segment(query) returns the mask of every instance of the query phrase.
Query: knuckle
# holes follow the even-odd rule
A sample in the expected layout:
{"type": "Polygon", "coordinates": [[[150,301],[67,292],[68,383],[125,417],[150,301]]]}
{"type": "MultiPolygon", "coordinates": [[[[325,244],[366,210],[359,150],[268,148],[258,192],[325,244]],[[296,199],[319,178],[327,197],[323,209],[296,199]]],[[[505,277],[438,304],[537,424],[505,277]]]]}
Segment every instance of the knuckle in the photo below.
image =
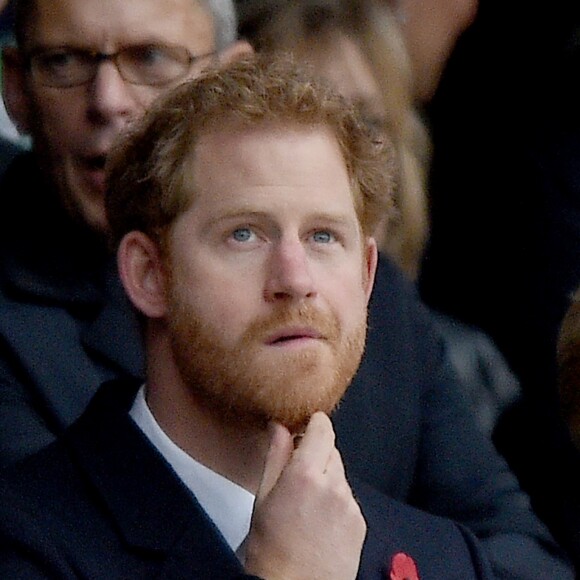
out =
{"type": "Polygon", "coordinates": [[[339,484],[334,486],[328,491],[332,502],[336,507],[336,509],[339,509],[344,513],[350,514],[352,510],[359,509],[348,484],[342,482],[339,484]]]}
{"type": "Polygon", "coordinates": [[[301,461],[296,466],[295,477],[298,485],[307,488],[318,487],[320,484],[321,474],[315,465],[313,465],[306,461],[301,461]]]}

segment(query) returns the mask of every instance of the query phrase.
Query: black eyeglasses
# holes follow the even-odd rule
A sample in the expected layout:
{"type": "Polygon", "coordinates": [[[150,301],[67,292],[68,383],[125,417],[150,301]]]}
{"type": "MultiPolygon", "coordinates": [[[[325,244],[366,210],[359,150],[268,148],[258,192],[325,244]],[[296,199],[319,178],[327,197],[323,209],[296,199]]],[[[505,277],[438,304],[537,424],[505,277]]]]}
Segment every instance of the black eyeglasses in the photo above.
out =
{"type": "Polygon", "coordinates": [[[194,56],[184,46],[148,44],[129,46],[111,54],[65,47],[35,51],[28,56],[28,66],[34,80],[45,87],[66,88],[82,85],[94,79],[101,63],[105,61],[112,61],[125,81],[132,84],[162,87],[184,78],[188,74],[195,63],[214,56],[215,52],[194,56]]]}

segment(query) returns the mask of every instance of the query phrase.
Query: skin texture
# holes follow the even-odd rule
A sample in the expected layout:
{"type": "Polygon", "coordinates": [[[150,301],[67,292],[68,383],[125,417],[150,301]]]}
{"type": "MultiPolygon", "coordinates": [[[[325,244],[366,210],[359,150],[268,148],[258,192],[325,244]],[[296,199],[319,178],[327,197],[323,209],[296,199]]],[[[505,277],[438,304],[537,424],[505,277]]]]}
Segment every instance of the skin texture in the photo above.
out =
{"type": "Polygon", "coordinates": [[[275,419],[292,428],[302,427],[315,410],[332,411],[358,366],[364,344],[366,299],[362,282],[367,275],[362,269],[363,246],[345,167],[336,144],[327,135],[303,130],[277,135],[275,127],[270,131],[245,131],[227,137],[224,131],[202,137],[197,149],[194,172],[198,193],[190,211],[176,222],[172,238],[172,261],[175,277],[172,286],[170,321],[176,361],[182,374],[191,376],[190,384],[207,385],[206,394],[218,393],[218,398],[245,420],[248,412],[266,420],[275,419]],[[203,338],[190,348],[192,334],[183,324],[183,313],[189,311],[195,316],[194,334],[203,338]],[[217,170],[216,156],[228,160],[217,170]],[[231,289],[236,286],[246,289],[234,296],[231,289]],[[236,196],[232,196],[232,183],[236,183],[236,196]]]}
{"type": "MultiPolygon", "coordinates": [[[[74,216],[96,230],[103,231],[106,227],[103,198],[104,188],[104,160],[115,138],[134,119],[140,116],[158,95],[169,88],[138,86],[124,82],[112,61],[102,63],[94,80],[84,85],[65,89],[39,86],[28,76],[20,58],[20,52],[8,48],[5,53],[4,89],[8,110],[21,131],[32,134],[35,148],[44,159],[43,165],[50,173],[49,178],[56,184],[63,203],[74,216]]],[[[24,50],[66,46],[110,53],[130,44],[149,43],[177,44],[188,48],[194,56],[214,51],[214,36],[211,18],[199,4],[192,0],[50,0],[37,0],[38,9],[24,50]]],[[[193,66],[188,75],[195,76],[203,67],[203,62],[193,66]]]]}
{"type": "Polygon", "coordinates": [[[271,426],[272,436],[262,479],[255,503],[255,511],[248,540],[246,569],[253,574],[270,580],[307,579],[350,579],[356,577],[366,530],[364,519],[348,485],[340,455],[334,444],[334,435],[329,417],[319,412],[312,417],[298,448],[294,450],[289,433],[280,425],[271,426]]]}
{"type": "MultiPolygon", "coordinates": [[[[367,526],[347,482],[328,414],[346,388],[347,374],[337,382],[334,370],[347,357],[354,371],[360,359],[360,351],[345,353],[325,340],[310,336],[316,325],[281,324],[250,336],[249,345],[234,361],[255,378],[244,384],[244,376],[226,385],[208,382],[203,390],[191,383],[179,360],[184,345],[174,340],[175,328],[170,322],[177,284],[183,309],[203,323],[203,332],[210,332],[218,350],[235,348],[254,322],[289,308],[309,307],[336,320],[340,339],[356,337],[364,323],[376,265],[376,243],[361,234],[344,162],[335,139],[326,129],[266,125],[251,129],[216,129],[201,136],[194,154],[195,197],[190,208],[177,219],[171,232],[166,258],[142,232],[129,232],[120,244],[119,261],[122,280],[133,303],[148,317],[147,348],[149,356],[147,401],[161,427],[181,448],[209,467],[258,494],[248,544],[247,570],[266,578],[355,578],[367,526]],[[305,433],[296,449],[291,432],[277,421],[284,420],[284,413],[267,430],[261,421],[233,421],[217,401],[231,398],[237,390],[240,414],[289,399],[289,409],[305,404],[305,433]],[[272,345],[273,336],[292,336],[292,340],[272,345]],[[332,393],[320,409],[318,393],[332,393]],[[302,360],[309,361],[305,373],[301,367],[302,360]]],[[[214,375],[228,377],[228,360],[214,361],[214,375]]]]}

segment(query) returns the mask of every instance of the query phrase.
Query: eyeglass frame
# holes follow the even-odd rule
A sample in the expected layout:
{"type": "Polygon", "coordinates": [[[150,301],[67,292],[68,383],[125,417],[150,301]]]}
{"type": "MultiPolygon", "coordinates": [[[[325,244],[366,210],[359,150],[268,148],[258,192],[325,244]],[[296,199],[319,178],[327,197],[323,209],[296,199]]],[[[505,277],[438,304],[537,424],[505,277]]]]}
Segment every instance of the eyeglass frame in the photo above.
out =
{"type": "Polygon", "coordinates": [[[219,52],[215,50],[199,55],[194,55],[186,47],[179,45],[156,43],[126,45],[114,53],[109,53],[67,46],[50,47],[39,47],[28,52],[24,57],[24,61],[33,79],[37,81],[42,86],[53,88],[72,88],[84,85],[92,82],[97,74],[101,63],[108,61],[113,63],[122,79],[127,83],[139,86],[163,87],[185,78],[195,63],[214,56],[219,52]],[[145,49],[156,48],[182,50],[188,61],[184,73],[165,81],[157,83],[135,81],[126,77],[123,67],[119,65],[118,59],[124,52],[141,48],[145,49]],[[90,74],[87,73],[87,78],[79,82],[65,83],[47,83],[45,77],[39,72],[39,67],[34,65],[36,59],[52,52],[57,53],[81,55],[88,58],[90,74]]]}

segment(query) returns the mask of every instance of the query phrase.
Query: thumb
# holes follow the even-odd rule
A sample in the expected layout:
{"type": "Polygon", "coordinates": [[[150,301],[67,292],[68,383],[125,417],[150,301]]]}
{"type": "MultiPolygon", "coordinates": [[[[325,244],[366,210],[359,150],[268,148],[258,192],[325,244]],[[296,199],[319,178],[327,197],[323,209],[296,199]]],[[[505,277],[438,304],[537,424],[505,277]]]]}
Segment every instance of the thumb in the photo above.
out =
{"type": "Polygon", "coordinates": [[[266,458],[262,477],[256,497],[256,502],[268,496],[270,492],[276,484],[281,474],[288,462],[293,452],[294,447],[292,437],[290,433],[285,427],[278,423],[270,423],[268,428],[270,435],[270,444],[266,458]]]}

